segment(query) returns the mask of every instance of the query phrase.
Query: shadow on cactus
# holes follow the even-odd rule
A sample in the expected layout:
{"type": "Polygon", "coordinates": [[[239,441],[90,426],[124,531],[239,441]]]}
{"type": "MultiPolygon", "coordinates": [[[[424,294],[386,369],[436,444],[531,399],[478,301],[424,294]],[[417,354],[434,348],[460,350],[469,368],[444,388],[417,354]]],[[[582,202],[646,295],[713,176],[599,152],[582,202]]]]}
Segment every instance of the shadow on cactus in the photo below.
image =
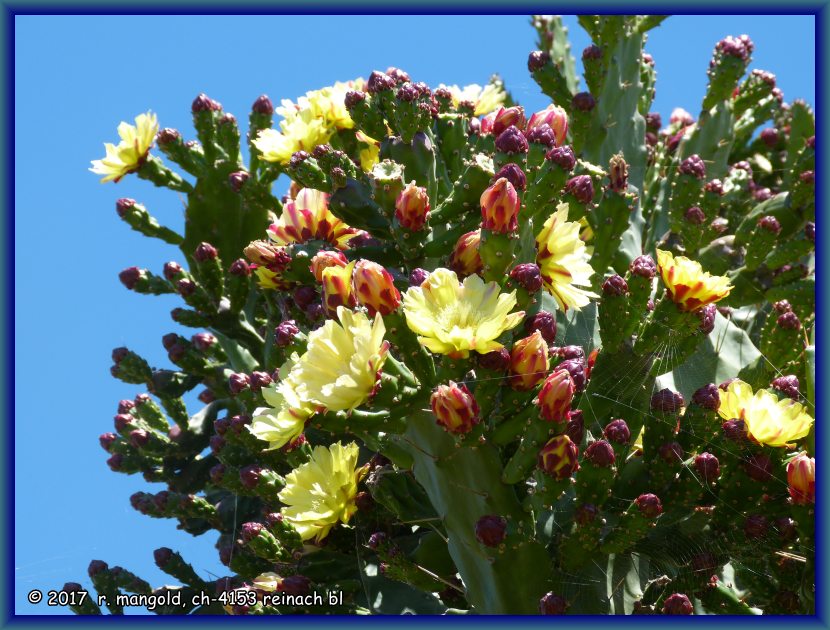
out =
{"type": "MultiPolygon", "coordinates": [[[[754,46],[747,36],[727,37],[716,44],[699,117],[676,109],[666,125],[650,110],[656,77],[655,61],[642,48],[662,16],[579,16],[593,43],[583,53],[585,90],[581,92],[561,19],[535,15],[539,49],[529,55],[528,69],[552,104],[539,112],[526,112],[494,77],[487,86],[429,88],[396,68],[312,92],[276,110],[265,95],[255,101],[249,120],[247,164],[242,161],[237,120],[204,94],[191,105],[197,140],[188,141],[148,113],[118,127],[122,141],[91,169],[108,181],[132,174],[188,196],[184,235],[162,226],[139,201],[119,199],[117,213],[135,230],[179,247],[187,264],[168,263],[160,274],[133,267],[120,274],[127,289],[150,294],[178,293],[185,304],[170,316],[199,333],[163,338],[173,368],[155,368],[126,347],[113,351],[113,376],[150,392],[119,403],[114,432],[100,436],[111,468],[163,487],[131,497],[133,508],[151,517],[172,519],[195,536],[209,533],[228,575],[207,581],[173,549],[155,550],[156,564],[179,584],[155,589],[125,569],[93,561],[91,581],[112,614],[121,614],[125,595],[165,598],[153,611],[160,614],[415,613],[440,614],[810,614],[814,608],[814,194],[814,118],[804,102],[786,103],[771,74],[748,68],[754,46]],[[181,397],[201,385],[202,410],[188,409],[181,397]],[[283,175],[291,182],[280,200],[271,190],[283,175]],[[190,602],[202,591],[215,597],[209,605],[190,602]]],[[[89,597],[73,607],[80,615],[103,612],[89,597]]]]}

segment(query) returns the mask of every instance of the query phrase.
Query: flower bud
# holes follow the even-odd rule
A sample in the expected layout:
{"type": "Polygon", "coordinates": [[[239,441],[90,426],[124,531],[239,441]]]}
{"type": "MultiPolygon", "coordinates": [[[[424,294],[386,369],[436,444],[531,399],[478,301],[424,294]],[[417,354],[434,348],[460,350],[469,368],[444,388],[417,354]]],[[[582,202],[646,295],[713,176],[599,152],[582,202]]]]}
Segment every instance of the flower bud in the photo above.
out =
{"type": "Polygon", "coordinates": [[[342,306],[353,308],[357,303],[352,283],[352,273],[356,265],[355,261],[344,267],[336,266],[325,268],[322,273],[323,303],[328,314],[332,317],[336,315],[337,307],[342,306]]]}
{"type": "Polygon", "coordinates": [[[520,130],[524,130],[527,123],[523,107],[519,106],[514,106],[506,108],[501,107],[496,111],[492,121],[492,131],[493,135],[498,136],[509,127],[514,126],[520,130]]]}
{"type": "Polygon", "coordinates": [[[684,460],[684,451],[681,445],[676,442],[669,442],[661,445],[658,449],[659,456],[667,463],[672,464],[676,462],[684,460]]]}
{"type": "Polygon", "coordinates": [[[189,296],[196,292],[197,287],[196,283],[192,280],[188,278],[181,278],[176,284],[176,288],[178,293],[184,297],[189,296]]]}
{"type": "Polygon", "coordinates": [[[173,558],[174,554],[173,550],[167,547],[162,547],[157,549],[153,552],[154,560],[156,564],[159,568],[164,569],[167,565],[173,558]]]}
{"type": "Polygon", "coordinates": [[[544,378],[549,366],[548,346],[540,332],[536,330],[533,334],[514,343],[511,353],[510,370],[510,383],[513,390],[526,391],[531,389],[544,378]]]}
{"type": "Polygon", "coordinates": [[[217,258],[218,252],[214,246],[207,242],[203,242],[198,245],[194,253],[194,259],[198,262],[205,262],[209,260],[213,260],[217,258]]]}
{"type": "Polygon", "coordinates": [[[292,293],[292,297],[294,301],[301,310],[305,310],[309,306],[316,300],[318,296],[316,290],[310,286],[301,286],[294,289],[292,293]]]}
{"type": "Polygon", "coordinates": [[[548,63],[550,62],[550,57],[549,53],[539,50],[531,52],[528,57],[527,65],[528,69],[531,73],[541,69],[548,63]]]}
{"type": "Polygon", "coordinates": [[[545,473],[559,480],[567,479],[579,469],[578,460],[579,448],[567,435],[558,435],[549,440],[540,451],[538,457],[538,467],[545,473]]]}
{"type": "Polygon", "coordinates": [[[736,442],[745,442],[748,438],[748,437],[744,420],[736,419],[731,419],[733,420],[728,420],[722,424],[722,431],[726,439],[736,442]]]}
{"type": "Polygon", "coordinates": [[[700,179],[705,179],[706,172],[706,168],[705,164],[698,154],[693,154],[682,161],[677,170],[682,174],[683,174],[700,179]]]}
{"type": "Polygon", "coordinates": [[[259,482],[263,467],[253,464],[244,467],[239,470],[239,476],[241,484],[248,489],[255,489],[259,482]]]}
{"type": "Polygon", "coordinates": [[[565,615],[568,605],[568,603],[563,596],[548,591],[540,600],[539,609],[541,615],[565,615]]]}
{"type": "Polygon", "coordinates": [[[244,185],[250,177],[249,173],[242,171],[237,171],[232,173],[228,177],[228,181],[229,185],[234,192],[239,193],[242,189],[244,185]]]}
{"type": "Polygon", "coordinates": [[[678,413],[685,403],[683,396],[679,393],[673,392],[666,388],[658,392],[651,397],[650,405],[652,410],[670,413],[678,413]]]}
{"type": "Polygon", "coordinates": [[[414,181],[409,184],[398,194],[395,204],[395,216],[400,224],[405,228],[412,231],[419,231],[425,226],[430,210],[430,206],[428,194],[426,188],[417,186],[414,181]]]}
{"type": "Polygon", "coordinates": [[[717,410],[720,402],[719,397],[719,391],[718,387],[711,383],[701,387],[693,393],[691,402],[705,409],[713,411],[717,410]]]}
{"type": "Polygon", "coordinates": [[[114,425],[116,429],[119,433],[123,433],[125,431],[129,428],[135,425],[135,417],[129,414],[118,414],[114,416],[114,425]]]}
{"type": "Polygon", "coordinates": [[[745,470],[748,476],[753,479],[762,483],[767,481],[772,477],[773,471],[773,463],[768,456],[761,454],[754,454],[749,457],[745,464],[745,470]]]}
{"type": "Polygon", "coordinates": [[[552,104],[545,109],[534,113],[531,117],[527,124],[527,133],[530,134],[530,132],[544,125],[548,125],[553,132],[556,146],[562,146],[566,138],[568,130],[568,117],[566,111],[562,108],[552,104]]]}
{"type": "Polygon", "coordinates": [[[805,453],[800,453],[788,463],[787,470],[788,490],[794,504],[809,504],[815,502],[815,459],[809,456],[805,453]]]}
{"type": "Polygon", "coordinates": [[[608,296],[622,296],[628,293],[629,288],[624,278],[616,274],[606,278],[601,287],[604,294],[608,296]]]}
{"type": "Polygon", "coordinates": [[[630,430],[626,422],[622,419],[614,419],[604,429],[603,434],[608,441],[621,445],[626,445],[629,443],[631,436],[630,430]]]}
{"type": "Polygon", "coordinates": [[[150,438],[150,434],[145,430],[141,429],[137,429],[130,432],[129,437],[130,444],[135,448],[141,448],[145,446],[149,443],[150,438]]]}
{"type": "Polygon", "coordinates": [[[551,313],[547,311],[538,311],[535,315],[525,320],[525,330],[529,335],[535,331],[539,331],[545,341],[549,344],[554,344],[557,330],[557,326],[555,316],[551,313]]]}
{"type": "Polygon", "coordinates": [[[749,59],[751,51],[747,46],[742,38],[737,38],[732,36],[728,36],[716,43],[716,51],[717,51],[726,56],[734,57],[745,61],[749,59]]]}
{"type": "Polygon", "coordinates": [[[377,312],[384,316],[396,311],[402,301],[400,293],[394,285],[392,276],[384,267],[370,260],[361,259],[355,264],[353,276],[354,289],[358,302],[369,310],[370,315],[374,316],[377,312]]]}
{"type": "Polygon", "coordinates": [[[510,354],[506,347],[483,354],[478,355],[478,365],[484,369],[502,373],[508,369],[510,362],[510,354]]]}
{"type": "Polygon", "coordinates": [[[286,347],[292,343],[294,338],[300,331],[296,324],[295,319],[282,321],[275,329],[274,332],[275,343],[280,347],[286,347]]]}
{"type": "Polygon", "coordinates": [[[281,579],[277,587],[277,591],[291,595],[298,596],[304,596],[309,594],[311,589],[311,583],[308,577],[294,574],[296,575],[287,576],[281,579]]]}
{"type": "Polygon", "coordinates": [[[598,60],[602,58],[603,54],[602,48],[593,44],[591,44],[585,48],[582,53],[582,57],[583,61],[588,60],[598,60]]]}
{"type": "Polygon", "coordinates": [[[383,91],[392,89],[396,84],[395,79],[384,73],[377,71],[373,71],[368,80],[366,86],[367,92],[370,94],[376,94],[383,91]]]}
{"type": "Polygon", "coordinates": [[[475,535],[477,540],[482,544],[488,547],[497,547],[503,542],[506,536],[507,522],[505,518],[497,515],[484,515],[475,523],[475,535]]]}
{"type": "Polygon", "coordinates": [[[659,113],[654,112],[646,114],[646,128],[650,131],[659,131],[662,126],[662,119],[659,113]]]}
{"type": "Polygon", "coordinates": [[[221,104],[215,101],[202,92],[194,100],[191,107],[193,114],[202,111],[218,111],[222,109],[221,104]]]}
{"type": "Polygon", "coordinates": [[[800,386],[798,378],[794,375],[785,375],[774,379],[771,383],[772,387],[780,391],[790,398],[797,400],[800,396],[800,386]]]}
{"type": "Polygon", "coordinates": [[[251,390],[257,392],[261,390],[262,388],[267,387],[271,384],[273,379],[271,377],[267,372],[261,371],[253,371],[250,376],[250,384],[251,390]]]}
{"type": "Polygon", "coordinates": [[[575,390],[577,393],[584,391],[587,384],[587,373],[584,359],[579,358],[575,359],[570,359],[560,362],[556,367],[557,370],[566,370],[571,376],[575,386],[575,390]]]}
{"type": "Polygon", "coordinates": [[[805,236],[811,243],[815,244],[815,223],[811,221],[806,223],[804,231],[805,232],[805,236]]]}
{"type": "Polygon", "coordinates": [[[649,519],[657,518],[662,512],[662,505],[660,499],[656,495],[649,493],[642,494],[635,499],[634,503],[642,514],[649,519]]]}
{"type": "Polygon", "coordinates": [[[321,250],[314,255],[311,260],[310,268],[317,282],[322,282],[324,269],[335,266],[344,267],[348,266],[348,261],[345,255],[341,251],[325,250],[321,250]]]}
{"type": "Polygon", "coordinates": [[[709,304],[697,310],[696,314],[700,320],[699,330],[702,334],[707,335],[711,333],[714,329],[716,317],[716,313],[718,309],[715,304],[709,304]]]}
{"type": "Polygon", "coordinates": [[[491,231],[504,234],[515,232],[518,226],[517,220],[520,207],[520,200],[517,192],[511,183],[505,178],[500,178],[483,192],[480,199],[482,218],[482,227],[491,231]]]}
{"type": "Polygon", "coordinates": [[[241,536],[243,541],[247,543],[258,537],[264,528],[263,524],[256,522],[246,522],[241,527],[241,536]]]}
{"type": "Polygon", "coordinates": [[[410,274],[409,278],[409,282],[410,286],[421,286],[429,277],[429,272],[424,269],[420,268],[415,268],[410,274]]]}
{"type": "Polygon", "coordinates": [[[274,109],[272,102],[268,96],[263,94],[255,100],[252,106],[252,111],[255,113],[268,116],[273,115],[274,109]]]}
{"type": "Polygon", "coordinates": [[[479,421],[479,407],[473,395],[465,385],[450,381],[448,385],[439,385],[433,392],[430,399],[430,404],[438,424],[450,433],[459,434],[467,434],[479,421]]]}
{"type": "Polygon", "coordinates": [[[134,266],[125,269],[119,273],[119,279],[124,286],[131,291],[146,274],[146,271],[134,266]]]}
{"type": "Polygon", "coordinates": [[[628,186],[628,166],[621,152],[611,157],[609,165],[609,178],[610,182],[609,186],[612,191],[619,193],[625,192],[628,186]]]}
{"type": "Polygon", "coordinates": [[[385,532],[375,532],[371,534],[367,542],[367,546],[372,550],[376,550],[380,547],[386,544],[388,537],[385,532]]]}
{"type": "Polygon", "coordinates": [[[118,437],[115,433],[109,432],[108,433],[104,433],[99,436],[99,443],[105,451],[110,452],[110,449],[113,443],[117,440],[118,437]]]}
{"type": "Polygon", "coordinates": [[[631,274],[647,279],[653,279],[657,272],[657,267],[655,262],[651,256],[647,255],[641,255],[636,258],[630,263],[629,268],[631,274]]]}
{"type": "Polygon", "coordinates": [[[526,134],[529,143],[533,143],[545,146],[550,149],[556,146],[556,138],[554,132],[548,124],[541,124],[528,131],[526,134]]]}
{"type": "Polygon", "coordinates": [[[685,594],[675,593],[665,599],[663,606],[663,615],[693,615],[693,606],[688,597],[685,594]]]}
{"type": "Polygon", "coordinates": [[[578,525],[584,526],[594,522],[599,514],[599,511],[595,505],[591,504],[583,504],[574,510],[574,519],[578,525]]]}
{"type": "Polygon", "coordinates": [[[116,472],[120,471],[123,464],[124,456],[120,453],[116,453],[106,460],[106,463],[112,471],[116,472]]]}
{"type": "Polygon", "coordinates": [[[743,528],[745,535],[750,539],[762,539],[766,537],[769,529],[769,521],[764,515],[756,514],[746,517],[743,528]]]}
{"type": "Polygon", "coordinates": [[[571,172],[574,168],[576,164],[576,159],[573,150],[570,146],[564,146],[560,147],[556,147],[547,152],[545,159],[556,164],[566,172],[571,172]]]}
{"type": "Polygon", "coordinates": [[[122,198],[117,200],[116,205],[116,210],[118,215],[123,218],[127,213],[133,209],[137,202],[133,199],[127,198],[122,198]]]}
{"type": "Polygon", "coordinates": [[[466,276],[479,273],[484,266],[479,254],[479,247],[481,235],[480,230],[474,230],[461,236],[455,246],[451,254],[449,261],[449,267],[458,274],[462,276],[466,276]]]}
{"type": "Polygon", "coordinates": [[[248,388],[250,384],[250,379],[248,375],[243,373],[232,373],[229,378],[229,388],[232,394],[236,395],[248,388]]]}
{"type": "Polygon", "coordinates": [[[88,566],[88,574],[90,578],[94,578],[98,574],[109,569],[108,563],[100,560],[92,560],[88,566]]]}
{"type": "Polygon", "coordinates": [[[251,273],[250,267],[246,261],[242,259],[238,259],[232,263],[229,269],[229,273],[234,276],[240,277],[241,276],[249,276],[251,273]]]}
{"type": "Polygon", "coordinates": [[[593,200],[594,192],[593,181],[589,175],[580,175],[569,179],[564,188],[565,193],[571,193],[581,204],[588,204],[593,200]]]}
{"type": "Polygon", "coordinates": [[[581,444],[585,434],[583,411],[576,409],[578,410],[571,410],[568,414],[568,421],[566,431],[566,433],[575,444],[581,444]]]}
{"type": "Polygon", "coordinates": [[[156,136],[156,142],[161,146],[169,144],[177,141],[181,139],[181,135],[176,129],[168,128],[162,128],[156,136]]]}
{"type": "Polygon", "coordinates": [[[529,147],[528,142],[523,133],[516,126],[510,126],[500,133],[497,137],[495,143],[496,149],[502,153],[511,154],[516,154],[527,153],[529,147]]]}
{"type": "Polygon", "coordinates": [[[610,443],[604,440],[597,440],[588,446],[585,452],[585,458],[596,466],[606,468],[614,465],[616,459],[614,450],[610,443]]]}
{"type": "Polygon", "coordinates": [[[508,163],[501,167],[491,180],[491,184],[502,178],[507,179],[513,186],[517,190],[525,190],[527,182],[525,173],[520,166],[514,163],[508,163]]]}
{"type": "Polygon", "coordinates": [[[204,352],[214,346],[217,342],[217,338],[210,333],[204,332],[194,334],[191,338],[191,341],[197,350],[204,352]]]}
{"type": "Polygon", "coordinates": [[[541,288],[543,283],[539,266],[533,263],[524,263],[513,268],[510,273],[510,278],[517,284],[531,294],[538,292],[541,288]]]}
{"type": "Polygon", "coordinates": [[[799,330],[801,327],[801,322],[795,313],[790,311],[779,316],[777,320],[777,324],[780,328],[788,330],[799,330]]]}
{"type": "Polygon", "coordinates": [[[693,225],[702,225],[706,220],[706,216],[700,207],[696,206],[691,206],[685,211],[684,215],[684,219],[689,223],[693,225]]]}
{"type": "Polygon", "coordinates": [[[575,390],[574,382],[569,372],[565,370],[557,369],[546,378],[540,390],[536,402],[540,409],[540,416],[548,421],[558,423],[567,421],[575,390]]]}
{"type": "Polygon", "coordinates": [[[589,92],[581,92],[573,96],[572,105],[574,109],[585,112],[593,110],[596,105],[596,100],[589,92]]]}

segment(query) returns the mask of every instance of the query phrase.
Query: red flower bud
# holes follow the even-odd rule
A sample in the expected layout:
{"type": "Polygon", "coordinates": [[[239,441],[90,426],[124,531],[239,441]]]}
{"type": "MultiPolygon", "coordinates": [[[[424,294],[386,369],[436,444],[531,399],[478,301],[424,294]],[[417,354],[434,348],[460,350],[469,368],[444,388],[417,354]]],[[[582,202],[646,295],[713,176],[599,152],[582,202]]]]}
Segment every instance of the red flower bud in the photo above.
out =
{"type": "Polygon", "coordinates": [[[549,357],[547,344],[539,331],[535,331],[532,335],[515,342],[511,352],[510,371],[510,383],[514,390],[526,391],[531,389],[544,378],[549,366],[549,357]]]}
{"type": "Polygon", "coordinates": [[[479,421],[479,407],[473,395],[465,385],[450,381],[448,385],[439,385],[433,392],[430,399],[430,404],[438,424],[445,428],[448,432],[456,434],[467,434],[479,421]]]}
{"type": "Polygon", "coordinates": [[[500,178],[482,193],[480,200],[482,217],[482,227],[491,231],[504,234],[516,231],[518,225],[517,220],[521,203],[516,188],[505,178],[500,178]]]}
{"type": "Polygon", "coordinates": [[[574,382],[570,374],[565,370],[556,370],[546,378],[541,388],[536,402],[540,409],[540,414],[545,420],[558,423],[567,421],[575,390],[574,382]]]}
{"type": "Polygon", "coordinates": [[[565,141],[568,130],[568,117],[566,111],[562,108],[552,104],[545,109],[534,113],[531,117],[527,124],[527,131],[528,133],[534,129],[543,125],[548,125],[554,134],[556,146],[562,146],[565,141]]]}
{"type": "Polygon", "coordinates": [[[579,469],[578,460],[579,448],[567,435],[559,435],[548,441],[540,451],[538,457],[538,467],[547,474],[559,480],[566,479],[579,469]]]}
{"type": "Polygon", "coordinates": [[[805,453],[801,453],[791,460],[787,467],[787,477],[790,495],[794,503],[799,504],[807,504],[815,502],[815,459],[807,456],[805,453]]]}
{"type": "Polygon", "coordinates": [[[466,276],[479,273],[484,266],[479,254],[480,235],[480,230],[474,230],[461,236],[455,246],[450,256],[449,263],[449,267],[460,276],[466,276]]]}
{"type": "Polygon", "coordinates": [[[414,231],[419,231],[425,226],[430,210],[430,206],[428,194],[426,188],[417,186],[414,181],[402,190],[397,197],[395,204],[395,215],[400,225],[409,230],[414,231]]]}
{"type": "Polygon", "coordinates": [[[395,311],[400,306],[401,300],[400,292],[394,285],[392,276],[384,267],[370,260],[361,259],[356,264],[353,275],[354,290],[359,303],[367,308],[372,317],[378,312],[382,315],[387,315],[395,311]]]}

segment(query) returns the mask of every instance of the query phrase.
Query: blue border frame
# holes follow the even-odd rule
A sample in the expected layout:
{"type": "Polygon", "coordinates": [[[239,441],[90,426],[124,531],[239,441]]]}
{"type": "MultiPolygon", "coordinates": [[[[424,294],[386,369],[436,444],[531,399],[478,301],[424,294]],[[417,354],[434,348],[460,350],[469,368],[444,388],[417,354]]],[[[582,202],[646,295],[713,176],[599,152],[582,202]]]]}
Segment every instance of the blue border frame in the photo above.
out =
{"type": "MultiPolygon", "coordinates": [[[[278,2],[248,2],[239,5],[219,2],[200,3],[196,1],[159,5],[132,2],[111,6],[105,4],[60,2],[4,2],[0,1],[0,28],[5,37],[3,73],[6,92],[0,112],[5,113],[0,139],[5,141],[3,155],[5,162],[3,197],[5,203],[3,291],[4,336],[0,343],[5,358],[6,378],[2,384],[3,406],[8,430],[3,441],[5,473],[2,505],[8,515],[14,511],[14,449],[15,431],[14,364],[14,232],[15,228],[14,153],[14,18],[18,15],[143,15],[376,14],[529,14],[535,12],[557,13],[621,13],[619,3],[597,2],[582,4],[560,0],[555,5],[538,2],[528,2],[511,6],[509,11],[489,0],[425,1],[419,4],[405,3],[391,7],[369,1],[347,5],[330,2],[310,0],[301,5],[278,2]]],[[[816,79],[819,88],[816,98],[816,134],[819,138],[819,148],[816,153],[816,172],[827,175],[824,158],[824,147],[827,139],[822,116],[825,112],[824,77],[828,47],[824,39],[830,19],[829,1],[799,1],[783,6],[765,2],[753,3],[708,4],[709,0],[694,4],[668,5],[664,2],[641,1],[624,5],[627,13],[670,13],[676,15],[709,15],[730,14],[815,15],[817,24],[816,79]]],[[[129,616],[75,617],[71,616],[17,615],[13,612],[15,519],[7,518],[3,530],[4,538],[1,555],[4,562],[5,588],[0,589],[0,599],[4,604],[0,625],[36,627],[40,625],[117,623],[128,624],[229,623],[226,617],[212,616],[158,618],[129,616]]],[[[305,628],[335,624],[423,624],[436,625],[515,623],[583,627],[605,620],[604,616],[579,616],[551,618],[508,615],[499,617],[492,616],[392,617],[348,617],[304,616],[281,621],[282,625],[305,628]]],[[[827,627],[825,592],[825,548],[823,536],[816,536],[816,608],[814,616],[740,617],[709,617],[707,627],[731,625],[790,625],[827,627]]],[[[818,451],[825,451],[824,376],[825,336],[817,324],[815,333],[816,357],[815,434],[818,451]]],[[[817,224],[820,242],[824,244],[827,230],[821,209],[826,208],[824,177],[818,176],[816,182],[817,224]]],[[[817,484],[816,532],[824,531],[828,493],[820,478],[817,484]]],[[[612,623],[629,624],[668,623],[665,616],[615,616],[612,623]]],[[[825,314],[825,291],[820,281],[817,285],[816,325],[825,314]]],[[[827,256],[821,247],[816,247],[816,269],[823,269],[827,256]]],[[[244,617],[244,623],[274,623],[274,617],[244,617]]],[[[671,623],[682,624],[697,623],[698,617],[673,617],[671,623]]]]}

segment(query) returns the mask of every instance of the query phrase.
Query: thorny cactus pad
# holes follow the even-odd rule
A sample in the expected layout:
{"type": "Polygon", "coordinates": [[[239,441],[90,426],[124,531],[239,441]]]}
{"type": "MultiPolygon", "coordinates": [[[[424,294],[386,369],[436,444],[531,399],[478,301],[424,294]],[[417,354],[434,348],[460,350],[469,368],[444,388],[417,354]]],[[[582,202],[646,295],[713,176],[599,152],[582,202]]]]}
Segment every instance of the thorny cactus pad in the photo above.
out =
{"type": "MultiPolygon", "coordinates": [[[[131,506],[150,517],[175,519],[184,531],[211,539],[228,575],[203,578],[173,549],[156,549],[155,562],[179,584],[155,589],[124,569],[93,560],[89,576],[112,614],[121,614],[117,593],[182,593],[184,603],[154,612],[256,614],[377,612],[571,614],[808,614],[814,610],[815,120],[803,101],[786,102],[770,73],[748,69],[754,46],[747,36],[727,37],[715,44],[698,118],[678,108],[668,118],[650,111],[659,62],[643,51],[646,37],[663,16],[579,16],[593,43],[583,53],[585,86],[580,88],[565,30],[558,16],[533,16],[539,50],[529,53],[528,71],[551,103],[541,111],[525,111],[496,76],[485,86],[427,86],[397,67],[313,91],[276,109],[266,95],[255,99],[244,136],[232,115],[203,93],[192,102],[195,141],[143,114],[117,128],[121,138],[91,170],[114,182],[131,173],[187,197],[184,234],[165,228],[139,200],[118,199],[117,214],[134,230],[180,248],[181,258],[157,273],[135,266],[120,272],[121,281],[132,292],[181,296],[171,318],[196,334],[164,336],[171,367],[154,367],[128,347],[113,350],[112,376],[149,391],[118,403],[114,430],[99,437],[112,470],[142,476],[159,490],[133,494],[131,506]],[[315,592],[334,606],[275,600],[267,595],[315,592]],[[199,591],[225,595],[210,605],[188,604],[199,591]],[[201,385],[199,410],[182,398],[201,385]]],[[[75,613],[101,614],[89,599],[75,613]]]]}

